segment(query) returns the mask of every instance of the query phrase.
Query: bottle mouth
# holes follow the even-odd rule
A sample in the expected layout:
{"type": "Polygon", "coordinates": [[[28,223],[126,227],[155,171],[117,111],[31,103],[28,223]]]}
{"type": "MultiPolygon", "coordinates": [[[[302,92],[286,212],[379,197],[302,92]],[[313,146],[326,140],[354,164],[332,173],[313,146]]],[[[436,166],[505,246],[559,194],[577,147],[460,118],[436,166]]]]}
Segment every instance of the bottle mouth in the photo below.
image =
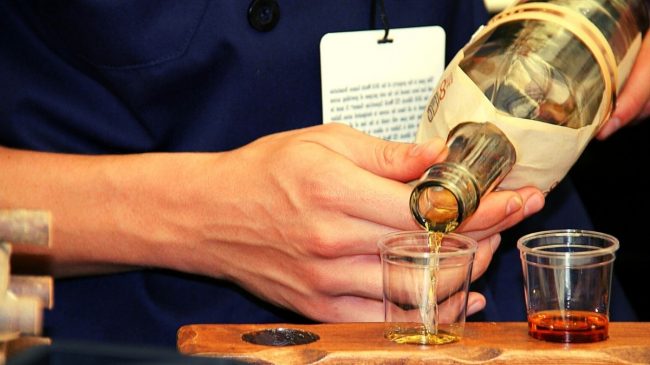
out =
{"type": "Polygon", "coordinates": [[[460,205],[457,197],[452,191],[441,185],[440,181],[424,181],[416,186],[411,193],[411,205],[412,213],[418,223],[427,230],[432,231],[448,232],[454,230],[460,222],[460,217],[463,217],[463,207],[460,205]]]}

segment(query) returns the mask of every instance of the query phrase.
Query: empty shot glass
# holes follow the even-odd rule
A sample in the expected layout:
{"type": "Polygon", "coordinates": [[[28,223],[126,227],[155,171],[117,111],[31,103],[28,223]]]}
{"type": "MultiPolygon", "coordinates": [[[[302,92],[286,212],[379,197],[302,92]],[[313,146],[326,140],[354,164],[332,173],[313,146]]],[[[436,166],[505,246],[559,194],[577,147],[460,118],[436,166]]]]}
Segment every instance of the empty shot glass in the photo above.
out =
{"type": "Polygon", "coordinates": [[[397,343],[430,344],[442,344],[456,342],[462,337],[465,323],[469,285],[474,257],[478,243],[472,238],[454,233],[439,233],[423,231],[406,231],[388,234],[382,237],[378,243],[382,263],[383,281],[383,296],[385,311],[385,322],[384,337],[397,343]]]}
{"type": "Polygon", "coordinates": [[[610,296],[615,252],[619,246],[619,239],[604,233],[582,230],[553,230],[528,234],[518,240],[523,269],[525,298],[527,309],[529,335],[537,339],[555,342],[571,343],[600,341],[608,338],[610,296]]]}

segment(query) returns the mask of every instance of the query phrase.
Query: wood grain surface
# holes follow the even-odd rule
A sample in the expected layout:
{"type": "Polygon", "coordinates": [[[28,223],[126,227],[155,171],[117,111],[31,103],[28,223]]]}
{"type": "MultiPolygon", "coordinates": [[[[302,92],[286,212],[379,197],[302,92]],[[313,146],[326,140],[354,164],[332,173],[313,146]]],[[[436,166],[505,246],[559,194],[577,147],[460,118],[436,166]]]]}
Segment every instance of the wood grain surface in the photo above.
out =
{"type": "Polygon", "coordinates": [[[183,326],[178,331],[177,346],[180,353],[197,356],[206,356],[235,359],[254,364],[422,364],[426,363],[445,364],[612,364],[650,364],[650,322],[610,322],[609,339],[595,343],[579,344],[552,343],[534,339],[528,335],[527,323],[521,322],[472,322],[466,324],[464,337],[456,343],[441,345],[424,346],[392,343],[383,337],[383,323],[354,323],[307,325],[277,324],[270,325],[256,324],[230,325],[200,324],[183,326]],[[252,344],[242,339],[244,334],[262,330],[279,328],[301,329],[317,334],[320,339],[309,344],[288,346],[272,346],[252,344]]]}

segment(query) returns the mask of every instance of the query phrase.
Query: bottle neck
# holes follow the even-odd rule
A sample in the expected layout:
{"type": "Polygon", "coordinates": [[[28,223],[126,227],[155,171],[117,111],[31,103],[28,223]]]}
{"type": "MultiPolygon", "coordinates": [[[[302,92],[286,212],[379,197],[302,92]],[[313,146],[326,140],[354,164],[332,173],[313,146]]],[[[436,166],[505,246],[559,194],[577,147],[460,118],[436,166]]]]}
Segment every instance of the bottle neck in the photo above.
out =
{"type": "Polygon", "coordinates": [[[491,123],[464,122],[459,124],[450,131],[447,144],[449,151],[446,161],[432,166],[424,174],[412,191],[409,204],[414,217],[419,224],[429,230],[444,232],[452,231],[466,219],[474,213],[482,196],[496,187],[511,169],[517,159],[514,147],[500,129],[491,123]]]}
{"type": "Polygon", "coordinates": [[[411,193],[410,204],[412,213],[418,223],[430,231],[445,232],[453,231],[461,223],[475,211],[478,206],[481,194],[478,183],[472,173],[463,166],[457,163],[444,162],[433,166],[425,172],[426,177],[416,184],[411,193]]]}

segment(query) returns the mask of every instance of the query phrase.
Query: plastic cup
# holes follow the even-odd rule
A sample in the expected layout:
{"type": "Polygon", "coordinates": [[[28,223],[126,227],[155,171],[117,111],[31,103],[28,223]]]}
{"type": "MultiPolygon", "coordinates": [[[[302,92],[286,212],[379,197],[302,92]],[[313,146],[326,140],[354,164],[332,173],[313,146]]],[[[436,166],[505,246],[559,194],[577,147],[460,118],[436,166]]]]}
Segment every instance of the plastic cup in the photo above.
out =
{"type": "Polygon", "coordinates": [[[592,342],[608,339],[609,315],[609,305],[615,252],[619,246],[619,241],[614,237],[604,233],[582,230],[554,230],[534,233],[521,237],[518,242],[523,268],[525,298],[527,309],[529,335],[534,338],[547,341],[569,343],[592,342]]]}
{"type": "Polygon", "coordinates": [[[472,238],[453,233],[444,234],[421,231],[407,231],[388,234],[380,239],[378,243],[381,257],[383,277],[383,296],[385,311],[385,322],[384,337],[397,343],[430,344],[442,344],[456,342],[462,337],[465,324],[468,293],[474,256],[477,248],[477,242],[472,238]],[[440,238],[439,247],[435,245],[436,237],[440,238]]]}

